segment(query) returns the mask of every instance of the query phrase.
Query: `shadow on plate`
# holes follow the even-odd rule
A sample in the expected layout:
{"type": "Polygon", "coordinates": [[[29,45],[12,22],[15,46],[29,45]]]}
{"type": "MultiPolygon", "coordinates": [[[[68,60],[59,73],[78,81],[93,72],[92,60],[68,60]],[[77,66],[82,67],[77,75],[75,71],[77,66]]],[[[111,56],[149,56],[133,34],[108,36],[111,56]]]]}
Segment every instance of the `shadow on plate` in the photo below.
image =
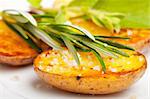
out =
{"type": "Polygon", "coordinates": [[[15,71],[25,69],[30,67],[32,65],[27,65],[19,66],[15,66],[4,64],[0,64],[0,73],[2,71],[3,72],[7,72],[12,71],[10,72],[15,71]]]}

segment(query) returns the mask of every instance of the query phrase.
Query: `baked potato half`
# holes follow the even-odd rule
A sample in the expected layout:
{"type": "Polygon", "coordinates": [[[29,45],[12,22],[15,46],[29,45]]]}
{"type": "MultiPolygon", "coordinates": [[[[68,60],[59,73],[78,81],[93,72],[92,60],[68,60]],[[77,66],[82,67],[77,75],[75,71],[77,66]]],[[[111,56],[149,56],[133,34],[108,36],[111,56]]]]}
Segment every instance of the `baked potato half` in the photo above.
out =
{"type": "Polygon", "coordinates": [[[30,47],[30,45],[29,45],[18,35],[12,30],[1,20],[0,21],[0,63],[1,63],[17,66],[29,64],[33,62],[33,60],[38,54],[35,50],[30,47]]]}
{"type": "Polygon", "coordinates": [[[35,59],[34,64],[34,69],[36,73],[37,73],[39,77],[49,84],[66,91],[85,94],[108,94],[118,92],[126,89],[129,87],[139,79],[141,78],[145,71],[147,65],[145,57],[141,54],[138,52],[123,50],[131,56],[127,57],[119,56],[119,58],[112,58],[108,56],[103,57],[103,59],[106,65],[106,73],[103,72],[100,64],[98,60],[94,54],[90,52],[78,52],[79,57],[81,64],[78,66],[70,53],[66,50],[61,51],[57,50],[50,50],[45,52],[44,52],[35,59]]]}
{"type": "Polygon", "coordinates": [[[85,20],[77,18],[73,18],[72,20],[71,18],[71,22],[76,25],[80,26],[86,29],[92,33],[94,35],[112,36],[119,36],[128,37],[131,39],[127,40],[116,39],[113,41],[126,45],[128,45],[134,48],[139,51],[143,50],[145,48],[150,45],[150,29],[128,29],[130,28],[126,29],[128,28],[124,29],[120,29],[122,30],[118,33],[112,33],[108,30],[106,28],[100,27],[95,24],[91,21],[89,20],[85,20]]]}

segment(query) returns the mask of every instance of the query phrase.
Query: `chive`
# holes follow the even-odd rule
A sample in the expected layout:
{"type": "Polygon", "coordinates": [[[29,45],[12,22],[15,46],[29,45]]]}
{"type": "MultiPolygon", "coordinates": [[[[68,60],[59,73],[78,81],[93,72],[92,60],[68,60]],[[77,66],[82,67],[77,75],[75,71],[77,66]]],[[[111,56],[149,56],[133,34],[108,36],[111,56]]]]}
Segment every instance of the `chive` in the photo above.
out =
{"type": "Polygon", "coordinates": [[[28,21],[28,20],[20,16],[16,15],[11,15],[13,16],[9,16],[11,17],[17,21],[18,22],[23,23],[27,23],[28,21]]]}
{"type": "Polygon", "coordinates": [[[61,32],[72,34],[81,34],[77,32],[75,32],[72,30],[67,27],[69,26],[64,27],[66,26],[63,27],[59,26],[61,27],[57,26],[59,27],[53,26],[51,26],[52,28],[61,32]]]}
{"type": "Polygon", "coordinates": [[[121,44],[114,42],[110,40],[106,40],[102,39],[99,38],[98,40],[104,43],[108,43],[106,44],[119,48],[124,49],[133,50],[133,51],[135,50],[131,47],[121,44]]]}
{"type": "Polygon", "coordinates": [[[93,50],[81,48],[76,47],[77,51],[86,52],[91,52],[93,50]]]}
{"type": "Polygon", "coordinates": [[[66,37],[65,36],[61,36],[61,37],[63,40],[65,44],[66,45],[70,52],[73,56],[78,65],[80,65],[79,56],[78,58],[77,52],[71,41],[66,37]]]}
{"type": "Polygon", "coordinates": [[[44,26],[42,25],[46,26],[44,25],[50,25],[50,23],[48,22],[38,22],[38,26],[42,26],[40,25],[44,26]]]}
{"type": "Polygon", "coordinates": [[[33,14],[31,15],[35,18],[53,18],[55,17],[47,14],[33,14]]]}
{"type": "Polygon", "coordinates": [[[95,39],[104,38],[117,39],[131,39],[129,37],[125,37],[115,36],[95,36],[95,39]]]}
{"type": "Polygon", "coordinates": [[[104,72],[105,74],[106,70],[106,67],[104,62],[101,56],[97,51],[93,50],[92,51],[95,55],[99,61],[102,67],[102,69],[104,72]]]}
{"type": "Polygon", "coordinates": [[[13,27],[12,24],[8,23],[9,22],[4,21],[7,25],[7,26],[13,30],[14,30],[15,34],[16,33],[21,37],[22,37],[23,40],[28,43],[31,47],[32,48],[39,52],[41,52],[43,50],[35,43],[34,42],[29,36],[28,39],[25,39],[20,33],[20,32],[13,27]]]}
{"type": "MultiPolygon", "coordinates": [[[[37,26],[37,22],[36,21],[33,17],[33,16],[26,12],[25,12],[18,10],[4,10],[3,13],[10,13],[11,16],[12,14],[12,16],[17,18],[14,19],[18,20],[20,19],[20,20],[23,19],[22,20],[26,19],[32,24],[32,25],[37,26]],[[20,18],[18,19],[17,16],[15,15],[20,15],[24,17],[24,19],[22,18],[20,18]]],[[[22,22],[23,22],[24,21],[22,21],[22,22]]]]}
{"type": "Polygon", "coordinates": [[[27,13],[28,12],[18,11],[21,15],[27,19],[28,19],[28,20],[32,25],[37,26],[37,22],[36,21],[31,14],[27,13]]]}
{"type": "Polygon", "coordinates": [[[13,27],[26,39],[28,39],[28,37],[25,30],[23,30],[20,26],[16,24],[12,24],[13,27]]]}
{"type": "Polygon", "coordinates": [[[87,36],[94,41],[95,39],[93,35],[91,33],[84,29],[78,26],[66,24],[50,24],[53,26],[67,26],[77,30],[81,32],[82,33],[83,33],[87,36]]]}
{"type": "MultiPolygon", "coordinates": [[[[122,39],[126,40],[131,39],[129,37],[125,37],[117,36],[94,36],[96,40],[97,39],[105,38],[112,39],[122,39]]],[[[84,35],[80,34],[75,34],[73,35],[80,36],[84,37],[84,35]]]]}
{"type": "Polygon", "coordinates": [[[113,52],[109,50],[105,47],[102,45],[96,43],[86,42],[81,42],[86,45],[92,49],[92,48],[104,54],[112,57],[117,58],[118,56],[113,53],[113,52]]]}
{"type": "Polygon", "coordinates": [[[105,43],[99,41],[95,41],[99,44],[105,46],[106,50],[107,48],[108,50],[116,53],[126,57],[129,57],[128,54],[124,53],[126,52],[121,51],[114,47],[109,45],[106,43],[105,43]]]}
{"type": "Polygon", "coordinates": [[[49,27],[48,26],[46,30],[44,29],[42,30],[46,31],[49,35],[52,35],[58,38],[61,38],[60,35],[59,31],[53,29],[49,27]]]}
{"type": "Polygon", "coordinates": [[[91,48],[92,49],[93,49],[97,50],[106,55],[108,55],[112,57],[118,57],[116,55],[107,49],[102,45],[95,43],[97,42],[91,42],[93,41],[85,37],[75,36],[67,34],[63,34],[69,36],[69,38],[72,38],[81,42],[85,45],[91,48]]]}
{"type": "Polygon", "coordinates": [[[24,26],[29,32],[30,30],[30,34],[31,33],[38,38],[40,38],[43,42],[47,43],[47,44],[55,49],[63,49],[59,43],[52,38],[46,33],[43,31],[39,29],[38,29],[30,24],[25,24],[24,26]]]}
{"type": "Polygon", "coordinates": [[[75,40],[72,40],[73,43],[75,43],[75,45],[81,48],[86,49],[90,49],[82,44],[82,43],[75,40]]]}

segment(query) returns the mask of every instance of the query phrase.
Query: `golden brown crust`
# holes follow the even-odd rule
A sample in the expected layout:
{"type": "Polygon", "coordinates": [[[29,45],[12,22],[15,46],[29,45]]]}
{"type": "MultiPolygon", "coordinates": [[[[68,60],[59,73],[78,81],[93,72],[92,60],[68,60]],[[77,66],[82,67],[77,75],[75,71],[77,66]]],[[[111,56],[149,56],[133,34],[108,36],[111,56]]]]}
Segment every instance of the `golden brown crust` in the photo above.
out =
{"type": "MultiPolygon", "coordinates": [[[[49,63],[52,59],[51,58],[48,60],[43,58],[48,56],[48,59],[50,56],[48,55],[52,55],[55,59],[56,58],[52,53],[49,53],[53,51],[46,51],[48,52],[44,52],[39,56],[38,56],[34,62],[34,69],[36,73],[37,73],[39,77],[49,84],[61,89],[64,90],[71,92],[86,94],[108,94],[118,92],[126,89],[129,87],[139,79],[141,78],[145,71],[147,67],[147,64],[145,56],[137,52],[138,53],[134,53],[135,56],[143,57],[143,61],[145,61],[135,69],[128,70],[119,72],[114,72],[110,71],[105,73],[105,74],[99,71],[95,72],[93,69],[91,72],[91,70],[84,72],[86,74],[81,74],[82,72],[83,71],[79,69],[80,72],[77,74],[72,74],[74,69],[71,70],[73,71],[68,72],[66,72],[70,74],[63,73],[59,73],[63,70],[62,68],[59,72],[59,67],[60,68],[64,66],[62,65],[57,66],[53,65],[48,65],[47,62],[49,63]],[[48,72],[46,72],[44,68],[50,67],[49,66],[53,67],[57,67],[58,71],[54,72],[51,72],[51,71],[55,71],[51,68],[50,72],[46,71],[48,72]]],[[[92,58],[93,59],[89,61],[93,61],[96,59],[92,58]]],[[[84,61],[83,58],[80,60],[84,61]]],[[[81,65],[83,66],[81,67],[87,67],[85,66],[81,65]]],[[[67,68],[69,69],[69,65],[67,68]]],[[[61,60],[58,61],[61,62],[61,60]]],[[[68,70],[64,70],[65,71],[67,71],[68,70]]],[[[57,54],[59,53],[54,53],[57,54]]],[[[85,64],[86,65],[89,63],[85,64]]],[[[136,64],[131,64],[134,65],[136,64]]],[[[128,60],[127,62],[129,62],[128,60]]],[[[117,66],[116,68],[118,68],[117,66]]]]}
{"type": "Polygon", "coordinates": [[[103,77],[104,76],[98,77],[100,76],[88,77],[83,77],[79,78],[75,77],[67,77],[62,75],[52,74],[44,72],[43,72],[37,68],[35,68],[35,70],[39,77],[49,84],[53,85],[54,86],[63,90],[64,90],[77,93],[88,94],[108,94],[112,93],[119,92],[126,89],[134,83],[139,79],[140,79],[143,74],[144,74],[146,67],[146,65],[143,65],[142,68],[138,69],[139,70],[129,72],[125,74],[117,75],[113,75],[111,76],[115,78],[113,79],[109,78],[110,74],[107,75],[107,74],[103,77]]]}
{"type": "Polygon", "coordinates": [[[131,46],[136,49],[138,50],[136,51],[141,51],[146,48],[149,47],[150,47],[150,37],[147,38],[138,42],[134,44],[130,44],[129,46],[131,46]]]}
{"type": "Polygon", "coordinates": [[[26,65],[32,63],[34,58],[36,57],[34,56],[11,56],[13,57],[8,56],[0,55],[0,63],[7,64],[14,66],[26,65]]]}
{"type": "Polygon", "coordinates": [[[13,65],[23,65],[27,64],[32,63],[34,57],[37,56],[37,52],[30,47],[25,41],[10,29],[7,27],[5,23],[1,20],[0,21],[0,63],[8,64],[13,65]]]}

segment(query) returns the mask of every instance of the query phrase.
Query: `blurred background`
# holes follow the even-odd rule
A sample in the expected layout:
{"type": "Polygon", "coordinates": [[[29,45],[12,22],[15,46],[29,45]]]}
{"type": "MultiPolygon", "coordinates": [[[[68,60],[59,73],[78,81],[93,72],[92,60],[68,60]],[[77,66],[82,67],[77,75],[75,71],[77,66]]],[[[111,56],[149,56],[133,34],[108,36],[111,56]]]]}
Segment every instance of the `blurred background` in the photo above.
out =
{"type": "MultiPolygon", "coordinates": [[[[29,5],[26,0],[0,0],[0,11],[1,11],[5,9],[16,9],[28,11],[29,9],[29,5]]],[[[46,7],[51,7],[52,5],[54,0],[43,0],[41,4],[43,7],[48,8],[46,7]]]]}

